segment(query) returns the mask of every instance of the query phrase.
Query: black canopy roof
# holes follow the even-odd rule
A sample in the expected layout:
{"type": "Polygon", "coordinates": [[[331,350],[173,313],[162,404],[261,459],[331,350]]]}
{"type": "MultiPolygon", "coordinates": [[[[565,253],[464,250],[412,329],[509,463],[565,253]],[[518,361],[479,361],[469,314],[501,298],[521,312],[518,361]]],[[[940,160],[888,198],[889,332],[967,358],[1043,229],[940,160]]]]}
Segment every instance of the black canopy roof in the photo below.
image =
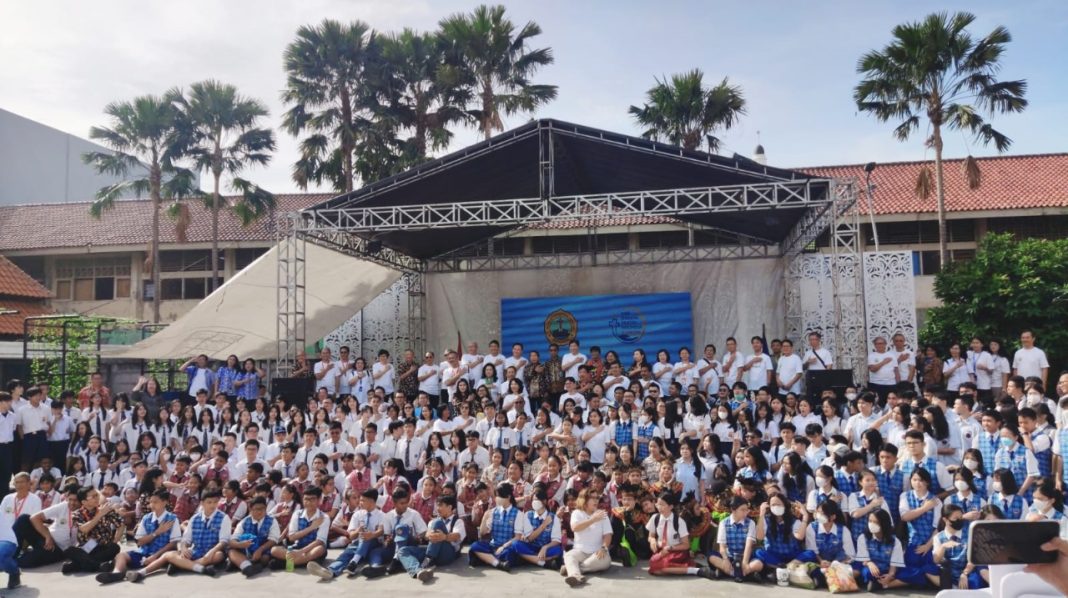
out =
{"type": "MultiPolygon", "coordinates": [[[[551,174],[545,177],[553,197],[804,180],[814,178],[798,172],[768,167],[740,156],[724,157],[551,119],[542,118],[479,143],[321,203],[308,210],[413,205],[540,197],[542,184],[539,180],[542,160],[552,164],[551,174]]],[[[679,219],[774,241],[782,240],[804,212],[804,208],[771,208],[734,212],[684,216],[679,219]]],[[[417,258],[430,258],[487,237],[507,231],[511,227],[460,227],[427,231],[385,233],[374,237],[385,245],[417,258]]]]}

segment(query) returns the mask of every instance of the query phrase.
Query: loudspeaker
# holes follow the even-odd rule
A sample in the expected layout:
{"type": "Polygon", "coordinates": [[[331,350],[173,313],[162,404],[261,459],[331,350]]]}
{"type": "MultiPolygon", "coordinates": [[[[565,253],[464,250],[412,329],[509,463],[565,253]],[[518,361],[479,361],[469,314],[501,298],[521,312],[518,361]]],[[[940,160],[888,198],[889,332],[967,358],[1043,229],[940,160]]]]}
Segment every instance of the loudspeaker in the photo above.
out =
{"type": "Polygon", "coordinates": [[[273,378],[271,382],[271,397],[282,397],[287,408],[296,406],[303,411],[306,407],[308,398],[314,394],[315,387],[314,386],[315,379],[311,377],[304,377],[302,378],[273,378]]]}
{"type": "Polygon", "coordinates": [[[852,369],[831,369],[829,370],[811,370],[806,372],[805,381],[808,396],[812,399],[818,399],[823,390],[832,389],[840,401],[844,396],[844,392],[847,387],[854,385],[852,369]]]}

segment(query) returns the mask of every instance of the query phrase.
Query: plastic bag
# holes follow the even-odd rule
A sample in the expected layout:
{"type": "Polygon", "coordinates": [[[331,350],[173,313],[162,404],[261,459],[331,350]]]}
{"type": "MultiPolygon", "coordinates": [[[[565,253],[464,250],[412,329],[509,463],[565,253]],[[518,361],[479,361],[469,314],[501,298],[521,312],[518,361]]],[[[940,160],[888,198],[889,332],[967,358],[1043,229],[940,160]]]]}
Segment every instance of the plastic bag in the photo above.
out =
{"type": "Polygon", "coordinates": [[[854,577],[852,568],[848,565],[834,560],[829,567],[824,571],[830,593],[841,593],[854,592],[858,591],[858,586],[854,577]]]}
{"type": "Polygon", "coordinates": [[[796,560],[794,560],[787,564],[787,568],[789,572],[789,583],[794,586],[806,589],[815,589],[816,585],[809,573],[815,567],[815,563],[806,563],[796,560]]]}

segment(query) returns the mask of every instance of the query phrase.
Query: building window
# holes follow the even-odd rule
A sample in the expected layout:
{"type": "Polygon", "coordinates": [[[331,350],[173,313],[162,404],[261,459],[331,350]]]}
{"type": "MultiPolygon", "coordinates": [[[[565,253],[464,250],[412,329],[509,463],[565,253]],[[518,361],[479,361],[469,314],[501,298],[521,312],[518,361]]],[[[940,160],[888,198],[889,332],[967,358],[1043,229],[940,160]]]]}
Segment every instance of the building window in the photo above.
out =
{"type": "Polygon", "coordinates": [[[244,248],[235,250],[235,273],[243,269],[249,265],[259,257],[264,254],[267,250],[266,248],[244,248]]]}
{"type": "Polygon", "coordinates": [[[1017,239],[1032,237],[1050,239],[1058,239],[1068,237],[1068,216],[1052,215],[1043,216],[1006,218],[992,218],[988,220],[988,231],[992,233],[1012,233],[1017,239]]]}
{"type": "MultiPolygon", "coordinates": [[[[210,271],[211,255],[211,250],[173,250],[160,252],[160,271],[164,273],[210,271]]],[[[224,251],[220,250],[218,270],[223,270],[224,266],[223,261],[224,251]]]]}
{"type": "Polygon", "coordinates": [[[689,245],[689,236],[688,231],[683,230],[681,231],[669,231],[647,232],[639,234],[639,245],[640,249],[653,248],[685,247],[689,245]]]}
{"type": "MultiPolygon", "coordinates": [[[[205,298],[209,294],[210,284],[210,277],[204,278],[197,277],[193,278],[167,278],[161,279],[161,300],[197,300],[205,298]]],[[[217,284],[221,286],[223,280],[219,277],[217,284]]]]}
{"type": "Polygon", "coordinates": [[[130,259],[126,257],[114,257],[112,258],[86,258],[57,260],[55,268],[55,291],[57,300],[93,301],[108,300],[130,297],[130,259]]]}

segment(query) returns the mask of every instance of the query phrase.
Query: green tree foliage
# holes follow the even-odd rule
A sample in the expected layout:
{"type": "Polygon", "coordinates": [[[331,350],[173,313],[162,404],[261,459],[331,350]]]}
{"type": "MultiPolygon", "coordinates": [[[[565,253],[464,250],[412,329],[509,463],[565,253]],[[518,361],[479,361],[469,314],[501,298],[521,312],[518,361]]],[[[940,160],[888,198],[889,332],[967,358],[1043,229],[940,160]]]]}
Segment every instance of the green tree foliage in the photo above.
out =
{"type": "Polygon", "coordinates": [[[1038,345],[1046,351],[1054,373],[1068,366],[1068,310],[1068,239],[1051,240],[1034,238],[1017,239],[1007,234],[990,234],[984,237],[974,260],[955,263],[936,276],[935,293],[943,305],[929,311],[921,335],[924,340],[942,346],[954,341],[966,342],[973,336],[1005,339],[1011,347],[1022,329],[1029,328],[1035,332],[1038,345]]]}
{"type": "Polygon", "coordinates": [[[720,149],[720,140],[711,133],[715,131],[731,129],[747,111],[741,87],[730,85],[727,77],[711,88],[705,86],[702,71],[694,69],[688,72],[674,75],[668,80],[657,80],[655,86],[648,90],[646,103],[641,106],[630,106],[629,111],[639,125],[644,126],[643,137],[657,141],[662,140],[695,151],[702,143],[707,141],[710,153],[720,149]]]}

